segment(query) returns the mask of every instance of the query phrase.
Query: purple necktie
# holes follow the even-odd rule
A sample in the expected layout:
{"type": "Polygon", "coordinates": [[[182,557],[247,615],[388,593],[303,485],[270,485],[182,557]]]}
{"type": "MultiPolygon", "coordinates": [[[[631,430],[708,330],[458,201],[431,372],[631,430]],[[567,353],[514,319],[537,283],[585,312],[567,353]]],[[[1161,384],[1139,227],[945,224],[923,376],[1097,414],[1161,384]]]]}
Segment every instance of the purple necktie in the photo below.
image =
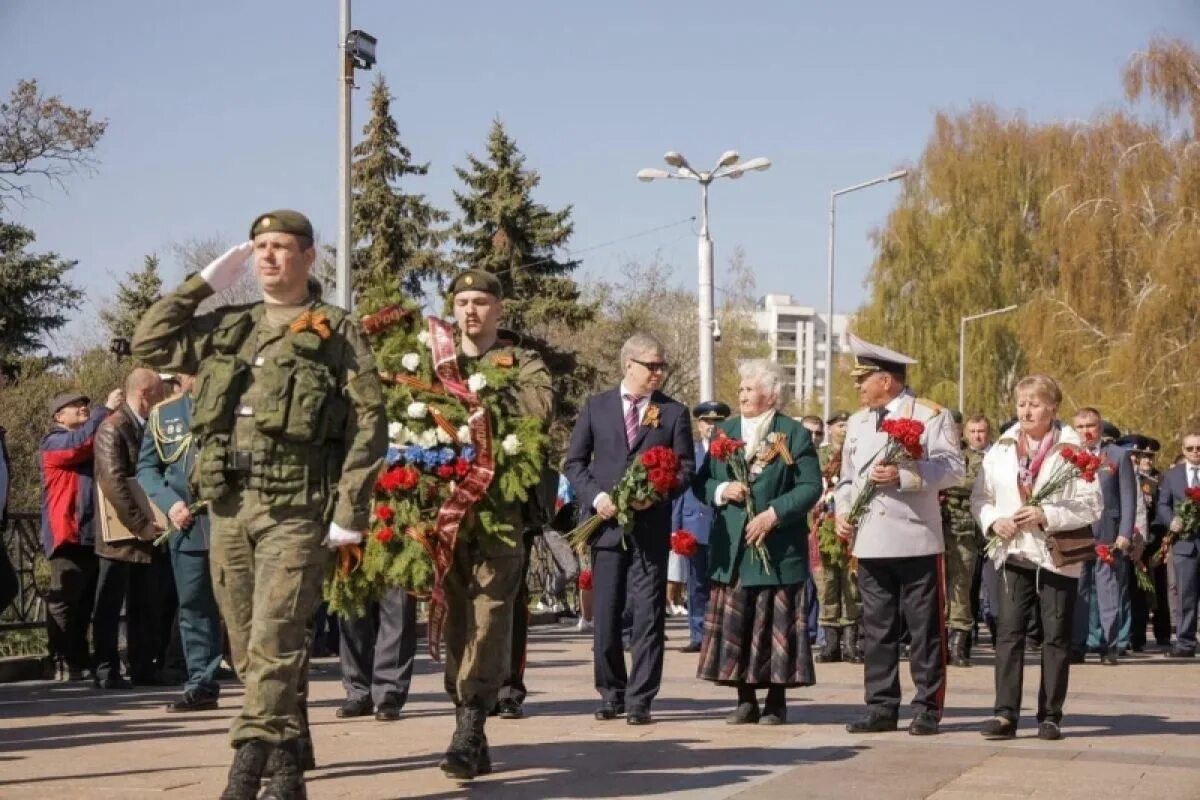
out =
{"type": "Polygon", "coordinates": [[[627,444],[631,449],[636,438],[639,425],[638,403],[640,399],[636,396],[631,394],[626,394],[622,396],[629,406],[624,419],[627,444]]]}

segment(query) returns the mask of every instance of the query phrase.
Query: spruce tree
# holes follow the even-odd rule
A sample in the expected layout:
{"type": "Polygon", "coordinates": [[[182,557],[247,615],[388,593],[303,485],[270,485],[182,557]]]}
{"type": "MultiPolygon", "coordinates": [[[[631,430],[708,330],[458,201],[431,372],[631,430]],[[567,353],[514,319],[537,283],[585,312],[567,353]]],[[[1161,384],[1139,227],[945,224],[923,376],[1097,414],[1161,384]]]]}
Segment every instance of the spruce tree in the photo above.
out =
{"type": "Polygon", "coordinates": [[[453,263],[439,250],[449,233],[439,226],[448,222],[450,215],[427,202],[424,195],[404,191],[402,185],[408,176],[426,176],[430,165],[414,163],[409,149],[404,146],[390,108],[392,96],[383,77],[379,76],[373,86],[370,103],[372,114],[364,129],[364,138],[353,150],[352,180],[354,189],[352,234],[354,242],[351,264],[356,297],[373,287],[391,292],[398,290],[420,302],[424,295],[423,282],[436,282],[439,290],[453,271],[453,263]]]}
{"type": "Polygon", "coordinates": [[[565,246],[573,231],[570,206],[554,212],[533,200],[532,193],[541,180],[537,172],[525,167],[525,158],[498,119],[489,131],[486,160],[468,154],[466,168],[455,168],[466,189],[454,195],[463,217],[453,230],[457,255],[463,267],[485,270],[497,274],[504,288],[506,325],[525,334],[542,334],[550,324],[561,324],[574,331],[594,318],[594,309],[580,302],[580,289],[569,275],[581,265],[578,260],[562,260],[555,254],[565,246]]]}
{"type": "Polygon", "coordinates": [[[33,230],[0,220],[0,375],[12,377],[17,370],[22,358],[31,355],[41,347],[43,337],[60,329],[68,320],[70,311],[78,309],[83,293],[68,282],[65,276],[78,262],[63,259],[56,253],[35,254],[27,252],[27,248],[36,239],[33,230]]]}
{"type": "Polygon", "coordinates": [[[145,255],[142,269],[129,273],[126,280],[119,286],[116,299],[110,308],[101,311],[100,315],[112,338],[131,339],[141,318],[150,307],[162,297],[162,281],[159,272],[159,260],[156,254],[145,255]]]}

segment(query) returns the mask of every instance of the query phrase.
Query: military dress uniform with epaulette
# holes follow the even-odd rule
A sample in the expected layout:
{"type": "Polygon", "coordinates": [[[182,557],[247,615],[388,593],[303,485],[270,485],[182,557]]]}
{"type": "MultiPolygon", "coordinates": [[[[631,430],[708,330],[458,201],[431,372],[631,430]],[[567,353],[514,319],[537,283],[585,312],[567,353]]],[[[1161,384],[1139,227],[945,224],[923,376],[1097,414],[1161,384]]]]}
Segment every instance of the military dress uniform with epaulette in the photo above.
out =
{"type": "MultiPolygon", "coordinates": [[[[465,778],[491,771],[490,755],[484,730],[486,717],[497,704],[498,693],[510,670],[514,613],[526,613],[515,606],[523,576],[524,549],[519,540],[528,521],[521,503],[503,503],[496,482],[488,489],[487,502],[497,519],[512,526],[509,542],[478,529],[478,518],[471,512],[464,518],[455,546],[453,561],[443,583],[447,608],[445,627],[445,690],[456,707],[457,728],[441,767],[450,774],[465,778]]],[[[457,360],[460,376],[472,375],[476,363],[487,361],[493,365],[518,370],[519,378],[503,397],[504,414],[514,417],[529,417],[540,420],[547,430],[553,413],[555,399],[550,373],[538,353],[500,338],[491,348],[475,357],[459,353],[457,360]]],[[[492,274],[478,270],[466,270],[451,283],[449,296],[462,291],[484,291],[501,298],[501,284],[492,274]]]]}
{"type": "Polygon", "coordinates": [[[970,666],[970,640],[975,624],[972,594],[981,551],[982,533],[970,510],[970,494],[976,478],[982,467],[984,453],[964,446],[963,451],[965,475],[957,484],[943,491],[942,519],[945,542],[946,594],[946,615],[949,632],[950,663],[956,666],[970,666]]]}
{"type": "MultiPolygon", "coordinates": [[[[210,532],[207,514],[199,510],[188,529],[172,531],[167,541],[178,597],[180,638],[188,673],[183,703],[169,705],[167,710],[184,711],[215,707],[220,686],[215,677],[222,658],[220,615],[214,595],[209,564],[210,532]]],[[[179,502],[192,506],[193,500],[189,479],[198,451],[191,429],[192,400],[189,394],[182,394],[157,404],[149,413],[138,462],[137,479],[151,501],[166,515],[179,502]]]]}
{"type": "MultiPolygon", "coordinates": [[[[862,408],[848,419],[842,469],[835,500],[839,515],[847,515],[869,480],[870,473],[887,444],[888,436],[881,428],[884,419],[909,418],[923,422],[922,458],[898,462],[899,483],[879,487],[855,531],[853,554],[858,560],[858,582],[863,609],[866,717],[847,726],[854,733],[895,730],[901,698],[899,652],[902,622],[911,634],[910,669],[916,692],[913,702],[916,712],[908,731],[913,734],[937,734],[944,703],[946,656],[944,645],[944,599],[942,595],[942,559],[944,541],[938,492],[961,481],[965,469],[956,430],[949,412],[927,400],[915,397],[906,389],[882,408],[862,408]]],[[[857,363],[853,373],[856,378],[879,370],[902,376],[911,358],[850,336],[857,363]]]]}
{"type": "MultiPolygon", "coordinates": [[[[322,301],[319,283],[310,280],[308,298],[298,307],[258,303],[224,307],[198,316],[196,309],[214,290],[199,274],[150,308],[133,339],[133,356],[158,368],[196,374],[192,428],[201,450],[192,476],[200,499],[210,502],[211,564],[215,593],[230,636],[234,665],[245,686],[243,707],[231,726],[231,740],[242,758],[242,744],[256,743],[241,777],[260,770],[271,746],[282,748],[288,766],[298,759],[299,740],[306,730],[298,693],[306,662],[307,625],[319,603],[330,554],[323,542],[331,523],[348,531],[365,531],[369,525],[373,487],[387,447],[386,415],[379,375],[369,345],[347,313],[322,301]]],[[[312,238],[311,224],[297,212],[272,212],[255,219],[251,238],[268,231],[312,238]]]]}

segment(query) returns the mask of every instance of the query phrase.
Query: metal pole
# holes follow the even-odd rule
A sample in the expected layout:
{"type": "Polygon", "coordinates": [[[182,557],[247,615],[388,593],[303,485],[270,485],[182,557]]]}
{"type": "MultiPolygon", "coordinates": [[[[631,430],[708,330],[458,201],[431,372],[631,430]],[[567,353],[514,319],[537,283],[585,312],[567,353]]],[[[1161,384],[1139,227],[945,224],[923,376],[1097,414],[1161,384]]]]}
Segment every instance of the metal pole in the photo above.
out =
{"type": "Polygon", "coordinates": [[[1013,311],[1019,308],[1019,303],[973,315],[965,316],[960,318],[959,372],[958,393],[959,411],[964,413],[965,395],[965,334],[967,322],[1013,311]]]}
{"type": "Polygon", "coordinates": [[[699,322],[698,326],[700,401],[715,400],[713,323],[714,315],[713,288],[713,243],[709,234],[708,213],[708,196],[709,182],[701,179],[702,201],[702,212],[698,248],[699,280],[698,278],[699,322]]]}
{"type": "Polygon", "coordinates": [[[823,391],[823,417],[826,421],[832,416],[831,405],[831,394],[833,374],[833,332],[834,310],[834,258],[835,236],[835,208],[836,192],[831,192],[829,201],[828,222],[827,309],[827,317],[825,325],[825,377],[823,391]]]}
{"type": "Polygon", "coordinates": [[[336,281],[335,304],[349,311],[351,306],[350,256],[351,252],[351,96],[353,85],[353,64],[347,45],[351,28],[351,0],[340,0],[339,49],[340,63],[339,108],[338,214],[336,257],[336,281]]]}

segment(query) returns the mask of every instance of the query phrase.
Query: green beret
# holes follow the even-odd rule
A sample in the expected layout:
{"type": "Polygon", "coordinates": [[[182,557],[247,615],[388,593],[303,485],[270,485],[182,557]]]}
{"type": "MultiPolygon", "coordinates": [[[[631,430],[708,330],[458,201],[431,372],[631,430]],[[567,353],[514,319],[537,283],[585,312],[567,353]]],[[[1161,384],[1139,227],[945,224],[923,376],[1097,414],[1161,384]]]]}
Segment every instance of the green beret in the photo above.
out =
{"type": "Polygon", "coordinates": [[[283,209],[269,212],[259,215],[254,221],[251,227],[250,234],[251,240],[259,234],[277,232],[314,239],[312,224],[306,216],[296,211],[283,209]]]}
{"type": "Polygon", "coordinates": [[[483,270],[471,269],[462,272],[455,277],[451,283],[449,293],[451,297],[460,292],[469,291],[480,291],[489,293],[499,298],[503,297],[501,282],[494,274],[483,270]]]}

